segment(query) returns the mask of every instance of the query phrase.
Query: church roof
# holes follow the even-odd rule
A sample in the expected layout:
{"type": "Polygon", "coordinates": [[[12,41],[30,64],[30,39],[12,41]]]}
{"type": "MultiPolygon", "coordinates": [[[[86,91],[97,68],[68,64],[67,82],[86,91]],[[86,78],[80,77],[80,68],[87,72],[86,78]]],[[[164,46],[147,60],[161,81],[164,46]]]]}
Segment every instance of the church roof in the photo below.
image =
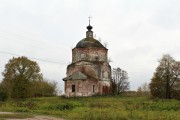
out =
{"type": "Polygon", "coordinates": [[[77,73],[76,71],[73,75],[72,73],[72,80],[80,80],[78,79],[82,80],[87,79],[87,76],[81,72],[79,70],[77,73]]]}
{"type": "Polygon", "coordinates": [[[98,80],[98,79],[90,75],[88,75],[85,73],[83,73],[79,71],[76,72],[71,75],[64,78],[63,81],[70,80],[87,80],[88,78],[96,80],[98,80]]]}
{"type": "Polygon", "coordinates": [[[63,79],[64,80],[83,80],[87,79],[87,76],[81,72],[79,71],[76,72],[69,76],[63,79]]]}
{"type": "Polygon", "coordinates": [[[81,48],[94,47],[101,48],[105,48],[99,41],[91,37],[88,37],[83,39],[77,43],[76,48],[81,48]]]}

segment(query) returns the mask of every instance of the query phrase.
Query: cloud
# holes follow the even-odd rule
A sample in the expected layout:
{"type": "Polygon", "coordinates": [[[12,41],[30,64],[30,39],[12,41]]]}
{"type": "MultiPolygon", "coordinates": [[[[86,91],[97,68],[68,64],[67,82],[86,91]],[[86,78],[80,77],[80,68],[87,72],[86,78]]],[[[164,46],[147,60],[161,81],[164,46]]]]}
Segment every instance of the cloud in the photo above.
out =
{"type": "MultiPolygon", "coordinates": [[[[50,61],[59,62],[58,64],[42,61],[38,61],[41,68],[42,72],[46,78],[55,80],[59,83],[59,87],[63,89],[63,81],[61,80],[66,74],[66,65],[71,62],[71,50],[77,43],[79,41],[85,37],[86,27],[88,24],[88,16],[92,15],[91,25],[93,26],[93,30],[97,37],[97,39],[101,38],[101,43],[108,42],[109,55],[113,61],[111,64],[114,67],[120,67],[128,72],[129,74],[132,90],[136,90],[138,86],[139,86],[145,82],[149,82],[158,63],[158,59],[161,58],[162,54],[168,53],[172,55],[175,59],[179,60],[180,43],[179,38],[180,40],[180,2],[177,0],[147,0],[149,1],[141,0],[136,1],[134,0],[115,0],[111,1],[101,0],[60,0],[28,0],[24,1],[20,0],[0,0],[0,51],[4,51],[27,56],[31,58],[36,58],[50,61]]],[[[0,56],[1,60],[0,69],[2,73],[4,66],[13,55],[3,54],[1,52],[0,56]]]]}

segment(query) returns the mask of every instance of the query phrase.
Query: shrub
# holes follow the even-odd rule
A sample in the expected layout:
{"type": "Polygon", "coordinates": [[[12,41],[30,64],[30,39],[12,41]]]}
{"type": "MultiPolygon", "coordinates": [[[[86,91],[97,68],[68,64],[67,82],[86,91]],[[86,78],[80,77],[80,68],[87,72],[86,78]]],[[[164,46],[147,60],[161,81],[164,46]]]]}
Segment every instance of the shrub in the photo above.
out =
{"type": "Polygon", "coordinates": [[[21,101],[17,102],[15,106],[20,107],[22,107],[27,108],[31,110],[32,109],[36,109],[38,107],[36,103],[32,101],[21,101]]]}
{"type": "Polygon", "coordinates": [[[14,111],[17,112],[28,112],[31,111],[27,108],[18,108],[14,111]]]}
{"type": "Polygon", "coordinates": [[[4,101],[3,102],[7,100],[8,99],[8,95],[7,92],[3,91],[0,91],[0,101],[4,101]]]}
{"type": "Polygon", "coordinates": [[[45,109],[52,110],[61,110],[59,111],[67,110],[71,110],[76,107],[82,106],[80,103],[76,102],[70,102],[66,103],[63,103],[51,104],[45,107],[45,109]]]}

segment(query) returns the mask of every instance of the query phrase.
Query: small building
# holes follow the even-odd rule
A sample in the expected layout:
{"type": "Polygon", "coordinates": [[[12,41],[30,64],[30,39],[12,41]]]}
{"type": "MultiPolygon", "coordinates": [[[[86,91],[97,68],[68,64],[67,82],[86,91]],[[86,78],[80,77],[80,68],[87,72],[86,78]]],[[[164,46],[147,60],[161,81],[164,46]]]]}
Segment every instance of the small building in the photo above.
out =
{"type": "Polygon", "coordinates": [[[112,92],[111,85],[112,87],[111,78],[111,66],[109,65],[108,58],[108,49],[104,46],[97,40],[93,38],[93,31],[91,31],[93,27],[89,24],[89,26],[87,26],[86,38],[83,39],[78,42],[75,48],[72,49],[72,63],[67,66],[67,76],[63,79],[65,87],[65,97],[84,96],[101,95],[105,94],[109,94],[112,92]]]}

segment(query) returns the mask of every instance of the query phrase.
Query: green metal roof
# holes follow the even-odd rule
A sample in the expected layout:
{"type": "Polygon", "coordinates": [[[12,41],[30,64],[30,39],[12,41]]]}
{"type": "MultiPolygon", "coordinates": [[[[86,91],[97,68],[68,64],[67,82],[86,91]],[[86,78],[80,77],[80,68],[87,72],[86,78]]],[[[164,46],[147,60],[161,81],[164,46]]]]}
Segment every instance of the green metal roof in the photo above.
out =
{"type": "Polygon", "coordinates": [[[86,80],[87,78],[87,76],[81,72],[79,71],[76,72],[69,76],[63,79],[64,81],[69,80],[86,80]]]}

